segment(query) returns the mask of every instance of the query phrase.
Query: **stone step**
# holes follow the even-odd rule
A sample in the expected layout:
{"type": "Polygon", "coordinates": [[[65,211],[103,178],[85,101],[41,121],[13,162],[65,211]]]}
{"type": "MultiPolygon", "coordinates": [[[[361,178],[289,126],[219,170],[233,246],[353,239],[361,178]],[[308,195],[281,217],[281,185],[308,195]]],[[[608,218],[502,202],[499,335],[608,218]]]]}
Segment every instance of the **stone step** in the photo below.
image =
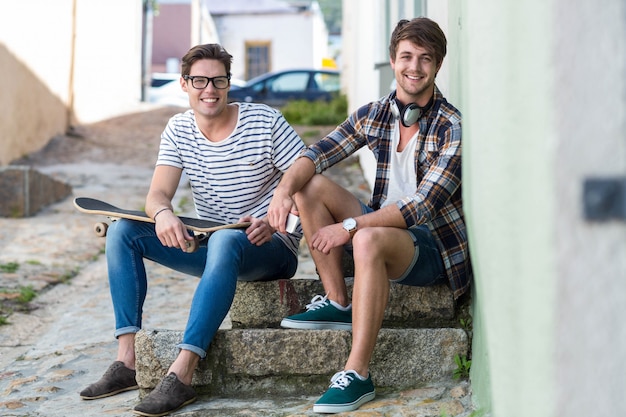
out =
{"type": "MultiPolygon", "coordinates": [[[[238,282],[236,294],[229,313],[233,328],[277,328],[284,317],[301,312],[315,294],[325,294],[321,281],[317,279],[284,279],[267,282],[238,282]]],[[[383,327],[393,328],[458,327],[455,312],[455,305],[452,293],[448,287],[444,285],[429,287],[414,287],[397,284],[391,284],[388,307],[385,312],[383,327]]],[[[346,278],[349,295],[352,291],[353,278],[346,278]]]]}
{"type": "MultiPolygon", "coordinates": [[[[218,331],[208,351],[207,359],[201,362],[192,383],[198,392],[216,395],[318,395],[327,387],[330,377],[343,367],[349,353],[351,342],[350,331],[267,329],[231,329],[218,331]]],[[[467,336],[464,330],[456,328],[418,329],[393,329],[385,328],[380,331],[370,368],[376,387],[399,389],[413,388],[434,381],[449,379],[456,366],[454,360],[455,355],[466,355],[469,349],[467,336]]],[[[137,363],[137,381],[143,394],[154,388],[175,358],[177,353],[175,346],[182,340],[182,332],[167,330],[142,330],[136,336],[137,363]]]]}

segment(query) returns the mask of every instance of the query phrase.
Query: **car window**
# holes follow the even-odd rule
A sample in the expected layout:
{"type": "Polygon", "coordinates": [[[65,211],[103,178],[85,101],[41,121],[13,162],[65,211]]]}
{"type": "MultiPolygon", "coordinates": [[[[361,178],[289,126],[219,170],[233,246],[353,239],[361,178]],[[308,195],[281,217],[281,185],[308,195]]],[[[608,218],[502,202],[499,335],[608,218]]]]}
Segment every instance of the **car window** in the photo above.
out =
{"type": "Polygon", "coordinates": [[[309,78],[309,74],[305,72],[299,72],[297,73],[289,73],[281,75],[276,77],[268,83],[268,90],[275,92],[283,92],[306,91],[309,78]]]}
{"type": "Polygon", "coordinates": [[[340,90],[340,78],[338,74],[316,73],[314,76],[315,83],[317,84],[318,89],[323,91],[330,92],[336,92],[340,90]]]}
{"type": "Polygon", "coordinates": [[[180,80],[180,74],[176,73],[153,73],[151,79],[151,87],[159,87],[172,82],[180,80]]]}
{"type": "Polygon", "coordinates": [[[166,84],[173,82],[173,80],[163,79],[159,79],[153,78],[151,82],[151,87],[160,87],[166,84]]]}
{"type": "Polygon", "coordinates": [[[260,82],[258,82],[254,84],[253,84],[251,88],[253,92],[259,93],[265,88],[266,82],[264,81],[260,82]]]}

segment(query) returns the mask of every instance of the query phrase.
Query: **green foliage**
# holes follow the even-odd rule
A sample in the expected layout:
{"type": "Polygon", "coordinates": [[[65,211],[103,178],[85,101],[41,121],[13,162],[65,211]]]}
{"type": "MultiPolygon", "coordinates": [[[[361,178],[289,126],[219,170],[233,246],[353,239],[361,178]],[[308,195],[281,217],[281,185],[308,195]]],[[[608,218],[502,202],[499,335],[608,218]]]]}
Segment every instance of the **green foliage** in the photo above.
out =
{"type": "Polygon", "coordinates": [[[309,130],[305,131],[300,135],[303,140],[309,139],[316,138],[320,137],[320,130],[309,130]]]}
{"type": "Polygon", "coordinates": [[[456,379],[464,378],[469,378],[469,374],[471,366],[471,360],[468,360],[466,355],[461,356],[457,354],[454,359],[457,365],[457,369],[453,370],[453,378],[456,379]]]}
{"type": "Polygon", "coordinates": [[[344,121],[347,115],[347,99],[345,95],[339,95],[330,102],[320,101],[311,102],[302,100],[291,101],[281,109],[284,116],[289,123],[293,125],[304,125],[308,126],[327,125],[337,125],[344,121]]]}
{"type": "Polygon", "coordinates": [[[80,273],[80,268],[76,267],[76,268],[66,271],[63,275],[60,276],[60,282],[68,284],[71,280],[71,279],[78,275],[79,271],[80,273]]]}
{"type": "Polygon", "coordinates": [[[0,272],[11,273],[12,273],[16,272],[19,268],[19,263],[15,262],[7,262],[9,263],[0,264],[0,272]]]}
{"type": "MultiPolygon", "coordinates": [[[[100,248],[98,252],[92,255],[90,259],[93,262],[97,261],[101,255],[105,254],[105,248],[103,247],[101,248],[100,248]]],[[[78,269],[75,270],[78,272],[78,269]]]]}
{"type": "Polygon", "coordinates": [[[462,329],[466,331],[466,332],[470,332],[473,330],[472,321],[472,317],[469,317],[465,318],[461,318],[459,321],[462,329]]]}
{"type": "Polygon", "coordinates": [[[34,299],[37,295],[36,291],[34,290],[32,286],[25,286],[27,287],[22,286],[19,290],[20,295],[17,299],[17,301],[23,304],[27,303],[34,299]]]}
{"type": "Polygon", "coordinates": [[[9,289],[4,288],[0,289],[0,293],[7,295],[0,297],[0,326],[11,324],[10,323],[7,318],[16,311],[22,311],[24,312],[29,311],[33,308],[29,303],[38,295],[32,286],[20,286],[19,288],[9,289]]]}

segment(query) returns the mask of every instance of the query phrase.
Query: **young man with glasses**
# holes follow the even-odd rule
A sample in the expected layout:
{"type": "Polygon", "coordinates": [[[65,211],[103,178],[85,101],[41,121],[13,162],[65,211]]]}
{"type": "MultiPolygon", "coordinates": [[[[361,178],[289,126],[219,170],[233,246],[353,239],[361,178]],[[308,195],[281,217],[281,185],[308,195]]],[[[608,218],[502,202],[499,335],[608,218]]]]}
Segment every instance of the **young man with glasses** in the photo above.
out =
{"type": "Polygon", "coordinates": [[[343,370],[333,376],[328,390],[313,406],[315,412],[334,413],[354,410],[374,398],[375,392],[369,367],[389,296],[390,282],[423,287],[446,281],[457,298],[469,288],[471,269],[462,203],[461,178],[461,114],[443,96],[434,83],[446,53],[446,38],[437,24],[426,17],[399,21],[392,34],[389,51],[397,86],[396,90],[383,98],[360,107],[329,135],[308,148],[286,173],[275,192],[268,215],[271,225],[282,232],[288,212],[299,212],[304,233],[326,293],[313,299],[306,312],[286,318],[282,322],[283,327],[302,329],[352,329],[351,351],[343,370]],[[377,160],[376,179],[371,200],[367,205],[320,173],[364,147],[370,148],[377,160]],[[345,244],[352,251],[355,265],[352,304],[349,300],[341,262],[345,244]]]}
{"type": "Polygon", "coordinates": [[[181,88],[188,93],[190,109],[171,118],[162,134],[158,159],[146,200],[145,211],[156,223],[152,224],[121,220],[113,223],[107,233],[106,252],[110,287],[116,322],[115,336],[118,340],[117,358],[100,380],[83,390],[79,396],[89,401],[137,388],[135,377],[135,335],[142,327],[142,311],[147,289],[147,280],[144,259],[155,261],[171,268],[200,278],[191,306],[187,324],[177,357],[155,389],[134,408],[134,413],[146,416],[162,416],[194,401],[197,395],[191,386],[193,373],[230,308],[238,279],[249,281],[291,278],[296,271],[300,229],[292,234],[280,233],[270,226],[266,217],[272,195],[283,174],[304,148],[301,139],[278,111],[265,105],[245,103],[227,103],[232,57],[217,43],[193,47],[182,59],[181,88]],[[228,229],[215,232],[193,253],[186,253],[187,243],[193,239],[173,210],[172,201],[183,172],[189,178],[198,217],[225,223],[252,222],[248,229],[228,229]]]}

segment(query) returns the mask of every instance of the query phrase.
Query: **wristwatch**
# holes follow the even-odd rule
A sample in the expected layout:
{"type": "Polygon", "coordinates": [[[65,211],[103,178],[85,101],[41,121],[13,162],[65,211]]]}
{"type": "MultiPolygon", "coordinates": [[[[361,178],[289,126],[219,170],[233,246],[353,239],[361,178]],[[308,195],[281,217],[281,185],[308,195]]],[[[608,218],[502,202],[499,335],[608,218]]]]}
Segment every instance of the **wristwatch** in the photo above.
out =
{"type": "Polygon", "coordinates": [[[342,225],[345,230],[349,232],[351,238],[354,234],[357,230],[357,223],[355,219],[353,218],[347,218],[343,221],[342,225]]]}

